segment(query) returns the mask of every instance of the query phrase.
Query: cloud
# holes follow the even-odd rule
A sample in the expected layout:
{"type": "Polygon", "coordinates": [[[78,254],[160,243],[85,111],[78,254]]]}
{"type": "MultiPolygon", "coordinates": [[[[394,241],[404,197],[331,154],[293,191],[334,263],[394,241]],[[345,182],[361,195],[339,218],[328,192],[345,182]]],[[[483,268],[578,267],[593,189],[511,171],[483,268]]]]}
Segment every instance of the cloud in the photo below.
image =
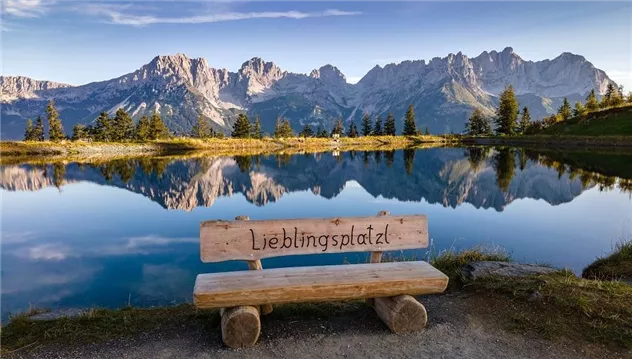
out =
{"type": "MultiPolygon", "coordinates": [[[[2,8],[4,13],[17,17],[32,18],[36,18],[41,16],[48,10],[48,6],[53,3],[50,1],[38,0],[2,0],[2,8]]],[[[6,31],[4,27],[2,31],[6,31]]]]}
{"type": "Polygon", "coordinates": [[[107,18],[106,22],[121,25],[138,26],[136,27],[158,24],[197,24],[223,22],[232,21],[254,19],[273,19],[278,18],[299,19],[320,17],[341,16],[349,16],[360,15],[362,12],[354,11],[343,11],[335,9],[331,9],[319,12],[284,11],[280,12],[273,11],[269,12],[233,12],[213,13],[191,16],[169,17],[165,17],[150,15],[141,15],[128,13],[124,11],[129,9],[129,5],[100,4],[87,4],[81,8],[84,12],[92,15],[103,16],[107,18]]]}

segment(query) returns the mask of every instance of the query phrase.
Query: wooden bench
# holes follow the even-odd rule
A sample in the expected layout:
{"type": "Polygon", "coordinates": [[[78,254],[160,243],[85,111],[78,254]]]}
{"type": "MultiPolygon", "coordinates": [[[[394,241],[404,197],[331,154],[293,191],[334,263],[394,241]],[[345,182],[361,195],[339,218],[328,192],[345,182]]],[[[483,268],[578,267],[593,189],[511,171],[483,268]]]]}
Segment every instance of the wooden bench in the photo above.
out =
{"type": "Polygon", "coordinates": [[[448,277],[424,261],[414,261],[381,263],[382,251],[424,248],[428,246],[427,220],[425,215],[389,216],[385,210],[374,217],[248,221],[248,217],[237,217],[235,221],[208,221],[200,224],[201,261],[206,262],[217,262],[229,260],[247,260],[251,270],[197,275],[194,291],[194,303],[199,309],[220,308],[222,335],[225,344],[234,348],[254,346],[260,334],[260,313],[267,314],[272,311],[272,304],[331,301],[366,298],[368,304],[373,306],[378,315],[393,332],[399,333],[422,330],[427,322],[426,309],[410,295],[417,295],[443,292],[448,285],[448,277]],[[260,260],[264,258],[291,255],[354,252],[371,252],[371,263],[267,269],[262,269],[260,260]]]}

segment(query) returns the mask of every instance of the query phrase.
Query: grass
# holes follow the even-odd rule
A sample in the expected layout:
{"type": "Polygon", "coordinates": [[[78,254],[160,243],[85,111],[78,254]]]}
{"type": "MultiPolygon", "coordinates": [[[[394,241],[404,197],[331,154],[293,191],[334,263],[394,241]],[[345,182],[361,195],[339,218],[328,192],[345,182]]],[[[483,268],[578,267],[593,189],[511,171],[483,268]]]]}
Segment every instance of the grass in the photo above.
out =
{"type": "Polygon", "coordinates": [[[632,240],[617,243],[613,252],[609,255],[598,259],[583,270],[582,278],[602,280],[622,280],[632,282],[632,240]]]}
{"type": "Polygon", "coordinates": [[[370,136],[372,137],[342,138],[336,140],[328,138],[291,138],[239,139],[227,138],[221,139],[213,138],[209,139],[179,138],[142,142],[90,142],[80,141],[44,142],[0,141],[0,153],[4,156],[54,156],[80,154],[86,155],[95,154],[178,154],[196,151],[223,151],[233,154],[244,154],[244,152],[273,151],[287,149],[310,151],[320,151],[336,149],[361,150],[372,150],[384,146],[388,149],[396,149],[425,144],[439,144],[455,141],[451,138],[436,136],[370,136]]]}
{"type": "Polygon", "coordinates": [[[557,123],[541,131],[541,134],[546,135],[597,136],[632,136],[632,106],[628,106],[613,108],[590,113],[586,116],[573,118],[562,122],[557,123]]]}

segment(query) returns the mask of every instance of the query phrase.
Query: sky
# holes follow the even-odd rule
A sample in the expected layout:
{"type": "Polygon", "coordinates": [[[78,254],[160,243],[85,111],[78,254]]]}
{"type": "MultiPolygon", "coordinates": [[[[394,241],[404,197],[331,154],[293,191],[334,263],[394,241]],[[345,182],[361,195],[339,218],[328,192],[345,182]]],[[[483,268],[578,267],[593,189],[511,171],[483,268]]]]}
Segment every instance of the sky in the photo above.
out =
{"type": "Polygon", "coordinates": [[[287,1],[280,2],[190,1],[90,1],[2,0],[1,21],[2,75],[19,75],[77,85],[114,78],[134,71],[158,55],[183,53],[190,57],[204,57],[212,67],[236,71],[248,58],[257,57],[274,62],[284,70],[305,74],[328,63],[337,66],[346,76],[349,82],[356,82],[374,66],[419,59],[430,59],[461,51],[472,58],[483,51],[500,50],[510,45],[524,60],[552,59],[564,52],[579,53],[628,90],[632,90],[632,2],[473,2],[423,1],[389,2],[362,1],[340,2],[327,1],[309,2],[287,1]]]}

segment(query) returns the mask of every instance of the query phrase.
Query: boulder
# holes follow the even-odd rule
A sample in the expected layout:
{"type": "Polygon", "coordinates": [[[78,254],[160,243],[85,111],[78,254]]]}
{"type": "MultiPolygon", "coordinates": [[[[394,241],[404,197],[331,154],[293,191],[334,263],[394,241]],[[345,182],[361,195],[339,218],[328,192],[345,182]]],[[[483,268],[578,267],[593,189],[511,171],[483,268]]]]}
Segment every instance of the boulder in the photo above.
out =
{"type": "Polygon", "coordinates": [[[557,271],[557,269],[549,267],[532,264],[526,264],[511,262],[489,261],[481,261],[468,264],[461,267],[461,271],[465,279],[470,280],[474,280],[490,276],[496,276],[515,277],[542,274],[548,274],[557,271]]]}

